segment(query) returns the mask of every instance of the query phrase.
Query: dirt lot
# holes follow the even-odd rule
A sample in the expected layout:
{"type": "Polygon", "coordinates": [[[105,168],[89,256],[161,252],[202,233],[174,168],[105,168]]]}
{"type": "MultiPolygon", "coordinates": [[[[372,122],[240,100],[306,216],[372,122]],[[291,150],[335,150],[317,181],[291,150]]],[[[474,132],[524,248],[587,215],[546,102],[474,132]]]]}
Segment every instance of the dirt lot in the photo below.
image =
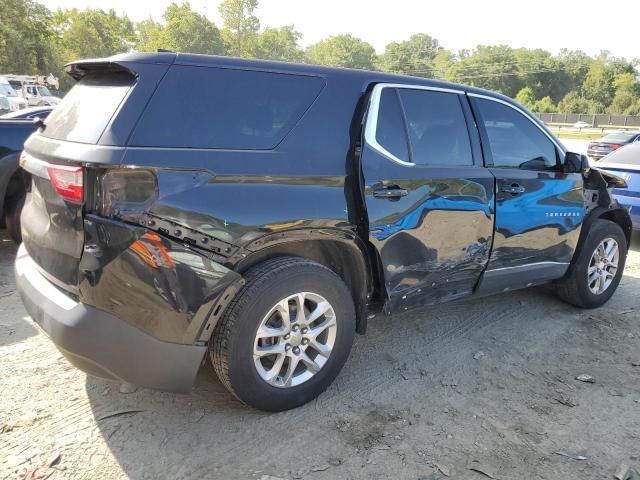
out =
{"type": "Polygon", "coordinates": [[[640,321],[640,239],[636,237],[622,284],[610,303],[597,311],[580,311],[559,301],[550,289],[540,288],[430,309],[421,313],[373,320],[368,335],[357,338],[350,360],[336,382],[320,399],[300,409],[279,414],[266,414],[246,408],[225,391],[208,364],[203,367],[191,396],[143,390],[122,394],[117,383],[90,377],[72,368],[26,316],[15,289],[11,263],[16,248],[6,239],[0,245],[0,433],[0,478],[28,478],[155,479],[162,478],[327,479],[332,478],[457,479],[612,479],[622,463],[640,469],[640,365],[640,321]],[[580,374],[593,375],[596,383],[583,383],[574,378],[580,374]]]}

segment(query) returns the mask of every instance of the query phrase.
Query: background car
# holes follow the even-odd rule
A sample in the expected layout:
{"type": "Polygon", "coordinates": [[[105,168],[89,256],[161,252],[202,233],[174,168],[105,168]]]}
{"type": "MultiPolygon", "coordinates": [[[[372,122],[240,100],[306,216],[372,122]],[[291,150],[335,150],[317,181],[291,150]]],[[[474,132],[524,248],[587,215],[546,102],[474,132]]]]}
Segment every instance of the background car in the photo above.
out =
{"type": "Polygon", "coordinates": [[[60,104],[61,99],[53,95],[46,86],[38,85],[23,85],[22,90],[23,95],[28,101],[29,105],[46,106],[60,104]]]}
{"type": "Polygon", "coordinates": [[[576,128],[580,129],[585,128],[592,128],[592,125],[584,121],[579,121],[575,123],[574,122],[573,127],[576,128]]]}
{"type": "Polygon", "coordinates": [[[52,106],[37,106],[23,109],[18,111],[10,112],[0,116],[0,119],[33,119],[37,118],[44,119],[46,118],[53,108],[52,106]]]}
{"type": "Polygon", "coordinates": [[[589,143],[587,153],[589,157],[597,161],[612,152],[620,148],[625,145],[638,141],[640,138],[640,131],[632,131],[628,132],[617,132],[609,133],[599,140],[589,143]]]}
{"type": "Polygon", "coordinates": [[[10,104],[6,96],[2,95],[0,95],[0,114],[4,112],[9,112],[10,110],[10,104]]]}
{"type": "Polygon", "coordinates": [[[607,156],[607,158],[596,165],[598,169],[604,170],[623,178],[627,182],[628,186],[626,189],[614,188],[613,195],[618,201],[622,205],[629,208],[634,230],[640,230],[640,142],[636,142],[619,149],[607,156]]]}
{"type": "Polygon", "coordinates": [[[28,107],[28,101],[18,95],[6,77],[0,76],[0,95],[4,97],[7,101],[9,105],[8,110],[11,111],[15,111],[23,109],[28,107]]]}
{"type": "Polygon", "coordinates": [[[4,225],[12,239],[18,243],[21,243],[21,212],[25,197],[25,185],[23,175],[23,171],[19,166],[19,157],[26,139],[39,128],[40,122],[34,119],[24,118],[0,118],[0,226],[4,225]]]}

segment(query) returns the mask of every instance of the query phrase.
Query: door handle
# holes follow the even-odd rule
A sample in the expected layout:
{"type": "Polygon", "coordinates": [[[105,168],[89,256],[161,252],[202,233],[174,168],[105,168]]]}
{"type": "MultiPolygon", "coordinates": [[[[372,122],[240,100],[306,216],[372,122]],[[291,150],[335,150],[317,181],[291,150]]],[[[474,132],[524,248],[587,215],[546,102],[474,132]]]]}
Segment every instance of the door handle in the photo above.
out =
{"type": "Polygon", "coordinates": [[[515,183],[511,183],[513,184],[505,184],[501,186],[501,191],[506,193],[510,193],[514,195],[518,194],[523,193],[527,190],[526,189],[520,185],[515,183]]]}
{"type": "Polygon", "coordinates": [[[388,186],[375,188],[373,191],[373,195],[375,198],[398,199],[408,195],[408,191],[396,185],[390,185],[388,186]]]}

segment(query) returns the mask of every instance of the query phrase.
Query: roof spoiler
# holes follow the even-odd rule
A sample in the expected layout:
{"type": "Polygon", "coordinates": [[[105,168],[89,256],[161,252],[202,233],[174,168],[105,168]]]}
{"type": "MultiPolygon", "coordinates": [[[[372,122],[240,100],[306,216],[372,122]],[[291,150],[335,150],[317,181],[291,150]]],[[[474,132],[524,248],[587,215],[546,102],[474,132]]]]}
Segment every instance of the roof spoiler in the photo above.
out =
{"type": "Polygon", "coordinates": [[[133,63],[173,64],[176,56],[176,52],[163,52],[155,54],[137,53],[123,54],[105,58],[80,60],[69,63],[64,67],[66,73],[78,81],[89,72],[93,72],[97,71],[104,72],[125,72],[135,76],[136,72],[131,68],[133,63]]]}

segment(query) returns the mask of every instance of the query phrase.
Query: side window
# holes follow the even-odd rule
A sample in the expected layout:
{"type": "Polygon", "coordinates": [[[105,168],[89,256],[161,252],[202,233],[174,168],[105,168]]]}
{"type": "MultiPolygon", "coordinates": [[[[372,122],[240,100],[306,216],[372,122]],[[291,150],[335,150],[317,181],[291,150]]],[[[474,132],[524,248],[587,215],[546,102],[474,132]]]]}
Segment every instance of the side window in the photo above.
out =
{"type": "Polygon", "coordinates": [[[407,139],[403,116],[396,89],[392,88],[386,88],[381,91],[380,103],[377,121],[376,132],[376,141],[388,152],[399,159],[405,162],[409,162],[409,157],[407,139]]]}
{"type": "Polygon", "coordinates": [[[398,89],[406,116],[408,132],[411,146],[412,160],[416,165],[441,165],[464,166],[473,165],[473,159],[470,140],[465,118],[458,94],[434,91],[413,89],[398,89]]]}
{"type": "Polygon", "coordinates": [[[130,142],[134,146],[218,149],[273,149],[290,132],[319,94],[325,83],[321,77],[209,67],[179,66],[175,65],[167,72],[142,116],[130,142]]]}
{"type": "Polygon", "coordinates": [[[522,114],[512,108],[494,101],[482,99],[476,100],[487,133],[494,166],[505,168],[516,168],[532,170],[554,170],[556,166],[556,148],[549,138],[534,124],[522,114]]]}

